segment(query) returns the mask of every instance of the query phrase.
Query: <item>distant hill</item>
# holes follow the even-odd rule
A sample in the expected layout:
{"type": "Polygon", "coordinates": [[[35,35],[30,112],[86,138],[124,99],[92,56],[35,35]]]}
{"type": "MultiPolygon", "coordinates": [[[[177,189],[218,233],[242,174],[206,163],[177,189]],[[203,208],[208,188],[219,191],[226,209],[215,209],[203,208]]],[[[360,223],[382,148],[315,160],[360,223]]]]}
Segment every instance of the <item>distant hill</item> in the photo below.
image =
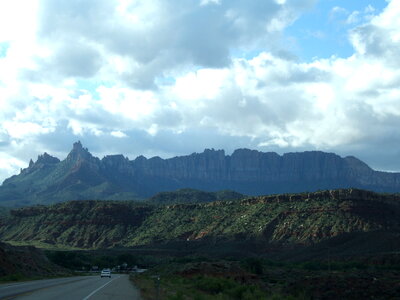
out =
{"type": "Polygon", "coordinates": [[[19,174],[6,179],[0,187],[0,206],[16,207],[37,204],[48,204],[71,200],[135,200],[149,198],[160,192],[189,188],[211,192],[223,190],[231,190],[248,195],[262,195],[280,193],[311,192],[319,190],[343,188],[357,188],[389,193],[400,192],[400,174],[374,171],[363,162],[354,157],[341,157],[335,154],[316,151],[296,153],[288,153],[281,156],[273,152],[265,153],[253,150],[241,149],[234,151],[232,155],[227,155],[221,150],[206,150],[200,153],[166,159],[155,157],[148,159],[141,155],[132,161],[121,155],[110,155],[100,159],[91,155],[89,151],[78,141],[66,158],[62,161],[46,153],[40,155],[34,163],[31,159],[28,168],[24,169],[19,174]]]}
{"type": "Polygon", "coordinates": [[[342,254],[368,252],[400,251],[400,244],[396,242],[383,243],[381,237],[390,237],[391,241],[398,241],[400,236],[400,196],[380,194],[361,190],[347,189],[321,192],[254,197],[232,201],[220,201],[196,204],[150,205],[140,204],[133,201],[73,201],[47,206],[28,207],[12,210],[10,217],[0,219],[0,240],[19,244],[24,243],[46,247],[91,249],[95,248],[130,247],[175,244],[180,245],[177,249],[199,245],[204,245],[208,251],[222,249],[214,245],[235,245],[245,251],[277,254],[296,248],[308,247],[316,253],[330,249],[338,249],[342,254]]]}
{"type": "Polygon", "coordinates": [[[245,198],[246,196],[242,194],[232,191],[228,191],[208,192],[192,189],[180,189],[180,190],[169,192],[163,192],[159,193],[147,200],[148,203],[155,204],[175,204],[204,203],[216,201],[229,200],[237,200],[245,198]]]}

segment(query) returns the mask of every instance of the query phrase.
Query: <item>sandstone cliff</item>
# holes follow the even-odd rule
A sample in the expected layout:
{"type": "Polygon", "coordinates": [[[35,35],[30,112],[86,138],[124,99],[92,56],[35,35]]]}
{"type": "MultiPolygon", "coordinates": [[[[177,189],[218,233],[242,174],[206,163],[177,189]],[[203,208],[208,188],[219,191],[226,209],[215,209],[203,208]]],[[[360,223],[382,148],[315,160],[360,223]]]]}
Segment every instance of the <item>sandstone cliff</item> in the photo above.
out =
{"type": "Polygon", "coordinates": [[[46,153],[38,157],[36,162],[31,161],[28,168],[22,170],[20,174],[7,179],[0,188],[0,206],[20,206],[38,203],[45,204],[70,200],[88,199],[111,200],[141,199],[150,197],[159,192],[188,188],[198,189],[206,191],[231,190],[248,195],[301,192],[340,188],[359,188],[382,192],[400,192],[400,174],[375,171],[355,157],[341,157],[335,154],[316,151],[280,154],[267,153],[246,149],[239,149],[227,156],[223,150],[208,149],[200,153],[166,159],[155,157],[148,159],[142,156],[130,160],[122,155],[110,155],[100,159],[93,155],[77,141],[67,158],[62,161],[46,153]]]}

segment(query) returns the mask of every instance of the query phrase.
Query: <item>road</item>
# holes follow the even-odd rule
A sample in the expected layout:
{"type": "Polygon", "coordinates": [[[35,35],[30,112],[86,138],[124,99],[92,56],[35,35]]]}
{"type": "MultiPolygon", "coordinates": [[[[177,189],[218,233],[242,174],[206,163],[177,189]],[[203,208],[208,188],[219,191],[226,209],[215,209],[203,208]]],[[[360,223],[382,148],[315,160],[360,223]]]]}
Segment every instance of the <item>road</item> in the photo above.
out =
{"type": "Polygon", "coordinates": [[[100,278],[100,276],[86,276],[63,278],[33,281],[20,283],[4,284],[0,284],[0,299],[35,300],[94,300],[140,300],[139,292],[134,286],[130,280],[128,275],[122,275],[116,274],[109,278],[100,278]]]}

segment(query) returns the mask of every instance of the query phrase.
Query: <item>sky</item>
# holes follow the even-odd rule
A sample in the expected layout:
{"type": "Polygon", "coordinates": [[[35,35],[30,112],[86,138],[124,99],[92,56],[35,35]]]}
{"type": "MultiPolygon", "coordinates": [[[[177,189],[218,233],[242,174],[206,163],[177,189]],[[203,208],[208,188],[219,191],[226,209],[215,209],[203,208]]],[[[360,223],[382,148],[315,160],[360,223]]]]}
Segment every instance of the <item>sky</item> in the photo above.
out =
{"type": "Polygon", "coordinates": [[[28,166],[29,160],[45,152],[64,160],[75,141],[80,140],[89,151],[100,158],[108,154],[123,154],[131,159],[140,155],[166,158],[200,152],[207,148],[224,149],[227,155],[239,147],[280,153],[316,150],[358,157],[376,170],[400,171],[400,0],[102,0],[14,0],[0,2],[0,182],[28,166]]]}

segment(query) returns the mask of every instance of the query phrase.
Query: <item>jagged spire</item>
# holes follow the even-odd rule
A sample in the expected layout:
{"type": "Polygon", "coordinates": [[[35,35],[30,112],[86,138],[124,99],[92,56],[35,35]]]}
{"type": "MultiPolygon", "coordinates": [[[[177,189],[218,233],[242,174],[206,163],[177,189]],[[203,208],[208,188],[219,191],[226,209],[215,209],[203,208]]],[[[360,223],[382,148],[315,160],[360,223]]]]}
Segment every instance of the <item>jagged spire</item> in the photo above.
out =
{"type": "Polygon", "coordinates": [[[72,159],[80,159],[85,160],[83,159],[88,159],[93,156],[89,153],[88,149],[83,147],[80,141],[73,143],[73,148],[70,153],[69,153],[67,158],[72,159]]]}
{"type": "Polygon", "coordinates": [[[27,168],[29,168],[33,167],[34,163],[32,159],[30,159],[29,163],[29,167],[27,168]]]}
{"type": "Polygon", "coordinates": [[[44,154],[38,156],[37,162],[36,163],[48,164],[52,164],[60,162],[61,161],[57,158],[50,155],[46,152],[44,152],[44,154]]]}
{"type": "Polygon", "coordinates": [[[73,146],[73,150],[78,150],[83,149],[83,147],[80,141],[78,141],[74,143],[73,146]]]}
{"type": "Polygon", "coordinates": [[[71,152],[88,152],[88,149],[83,147],[80,141],[77,141],[79,142],[75,142],[73,145],[73,148],[71,152]]]}

